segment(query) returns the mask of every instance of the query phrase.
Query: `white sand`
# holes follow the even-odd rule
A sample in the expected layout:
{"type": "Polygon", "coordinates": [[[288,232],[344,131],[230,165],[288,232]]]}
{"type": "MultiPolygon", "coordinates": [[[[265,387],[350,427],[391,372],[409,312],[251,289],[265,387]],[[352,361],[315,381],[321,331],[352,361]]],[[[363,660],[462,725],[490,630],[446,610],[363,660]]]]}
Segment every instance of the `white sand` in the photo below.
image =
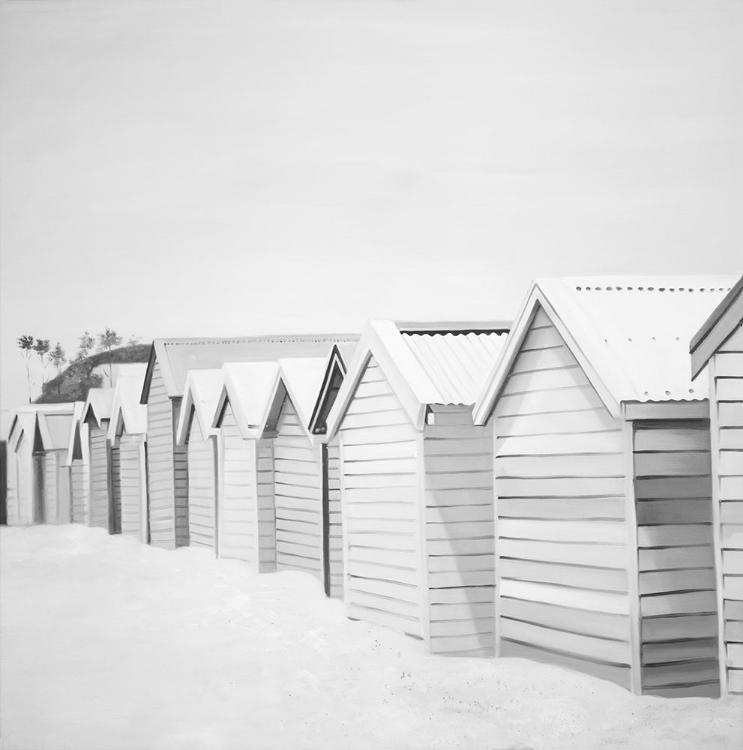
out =
{"type": "Polygon", "coordinates": [[[215,561],[205,550],[185,549],[169,553],[86,527],[3,528],[0,534],[0,715],[3,748],[23,750],[145,748],[241,749],[248,748],[603,748],[709,749],[743,747],[743,704],[732,700],[638,698],[613,685],[569,671],[516,659],[490,660],[450,659],[425,655],[420,642],[377,628],[346,620],[341,603],[325,600],[317,581],[299,572],[252,576],[241,562],[215,561]]]}

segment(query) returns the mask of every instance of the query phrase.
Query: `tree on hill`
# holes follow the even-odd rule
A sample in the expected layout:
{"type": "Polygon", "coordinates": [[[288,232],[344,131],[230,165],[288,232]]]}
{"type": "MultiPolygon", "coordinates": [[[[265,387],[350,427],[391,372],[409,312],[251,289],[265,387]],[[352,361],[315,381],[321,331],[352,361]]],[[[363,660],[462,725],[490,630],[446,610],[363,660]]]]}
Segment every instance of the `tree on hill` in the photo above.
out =
{"type": "Polygon", "coordinates": [[[39,359],[41,375],[41,392],[43,396],[45,381],[44,357],[50,352],[50,339],[37,339],[33,349],[36,353],[39,359]]]}
{"type": "Polygon", "coordinates": [[[112,350],[121,345],[123,339],[113,330],[106,327],[104,332],[98,335],[98,348],[108,353],[109,374],[109,383],[112,388],[114,384],[113,379],[113,365],[112,350]]]}
{"type": "Polygon", "coordinates": [[[67,360],[66,355],[59,342],[57,342],[55,348],[49,353],[48,357],[55,368],[56,372],[56,379],[58,382],[58,394],[59,392],[59,378],[62,367],[67,360]]]}
{"type": "Polygon", "coordinates": [[[30,359],[32,355],[34,341],[34,337],[31,335],[21,335],[17,340],[17,344],[21,350],[22,356],[24,356],[25,360],[27,383],[30,404],[32,400],[30,370],[30,359]]]}

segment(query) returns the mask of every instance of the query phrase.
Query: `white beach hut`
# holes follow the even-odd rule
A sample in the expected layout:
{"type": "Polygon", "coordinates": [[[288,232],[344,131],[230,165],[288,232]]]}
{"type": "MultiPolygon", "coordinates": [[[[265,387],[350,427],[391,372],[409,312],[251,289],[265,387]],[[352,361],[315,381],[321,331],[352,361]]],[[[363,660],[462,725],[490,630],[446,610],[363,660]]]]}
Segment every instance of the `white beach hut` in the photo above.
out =
{"type": "Polygon", "coordinates": [[[712,313],[691,341],[692,375],[702,381],[708,379],[710,394],[713,518],[716,549],[721,685],[723,693],[743,695],[743,277],[712,313]]]}
{"type": "Polygon", "coordinates": [[[89,429],[87,424],[81,420],[86,402],[75,402],[75,409],[70,427],[67,451],[65,458],[65,465],[69,468],[71,492],[71,519],[73,523],[89,524],[90,514],[90,454],[89,429]]]}
{"type": "Polygon", "coordinates": [[[121,533],[136,537],[144,543],[148,543],[147,508],[146,456],[147,407],[141,404],[140,399],[145,368],[143,364],[136,373],[130,370],[116,380],[107,437],[110,454],[110,483],[112,507],[114,511],[112,526],[113,533],[121,533]]]}
{"type": "Polygon", "coordinates": [[[734,282],[726,277],[541,278],[532,284],[499,362],[477,404],[476,424],[493,426],[495,443],[497,654],[519,656],[560,664],[605,678],[639,693],[673,696],[718,694],[717,621],[712,522],[709,413],[706,385],[690,382],[687,341],[734,282]]]}
{"type": "Polygon", "coordinates": [[[112,412],[114,392],[114,388],[94,388],[89,391],[82,416],[83,423],[87,425],[89,439],[90,475],[90,492],[88,525],[105,529],[110,533],[114,533],[118,519],[120,524],[120,506],[114,508],[110,480],[110,452],[108,442],[108,430],[112,412]]]}
{"type": "Polygon", "coordinates": [[[492,440],[488,428],[473,424],[472,407],[503,346],[508,326],[498,323],[437,324],[433,326],[372,320],[365,329],[328,420],[327,437],[339,439],[343,539],[344,597],[349,617],[386,626],[424,640],[433,653],[485,656],[493,653],[493,597],[494,575],[492,440]]]}
{"type": "Polygon", "coordinates": [[[211,426],[223,383],[222,369],[190,371],[186,378],[176,437],[176,446],[186,446],[188,462],[188,511],[190,544],[217,550],[216,518],[217,504],[217,433],[211,426]]]}

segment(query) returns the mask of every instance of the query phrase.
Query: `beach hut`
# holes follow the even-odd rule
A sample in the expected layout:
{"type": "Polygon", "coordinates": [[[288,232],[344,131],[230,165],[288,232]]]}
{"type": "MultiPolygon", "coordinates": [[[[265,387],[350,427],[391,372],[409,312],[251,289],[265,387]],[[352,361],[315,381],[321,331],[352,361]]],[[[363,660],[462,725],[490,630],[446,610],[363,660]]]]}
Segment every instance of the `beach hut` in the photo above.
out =
{"type": "Polygon", "coordinates": [[[322,448],[313,439],[309,427],[312,410],[317,400],[327,364],[326,358],[280,359],[261,430],[262,438],[271,440],[273,488],[273,509],[265,509],[267,523],[275,518],[275,561],[277,570],[300,570],[310,573],[324,583],[325,575],[326,526],[324,521],[322,448]]]}
{"type": "Polygon", "coordinates": [[[183,339],[158,339],[153,342],[140,402],[148,405],[148,469],[150,541],[154,545],[170,549],[189,544],[187,448],[176,441],[176,432],[187,373],[192,370],[216,369],[227,363],[272,361],[282,356],[325,356],[334,343],[353,342],[354,335],[321,335],[261,336],[235,338],[183,339]]]}
{"type": "Polygon", "coordinates": [[[716,549],[721,685],[723,693],[743,695],[743,277],[709,317],[691,341],[692,374],[695,379],[706,369],[707,373],[700,378],[709,381],[712,460],[713,533],[716,541],[716,549]]]}
{"type": "Polygon", "coordinates": [[[273,453],[271,440],[263,438],[262,434],[279,365],[273,361],[242,364],[225,364],[222,369],[223,385],[213,418],[212,427],[217,430],[218,470],[217,550],[220,557],[246,560],[255,572],[271,572],[276,570],[273,483],[273,453]]]}
{"type": "Polygon", "coordinates": [[[493,553],[492,439],[487,428],[473,425],[472,406],[504,343],[508,326],[500,323],[468,323],[427,326],[372,320],[363,334],[327,422],[327,437],[339,439],[343,539],[344,599],[349,617],[389,627],[424,640],[432,653],[480,656],[493,654],[493,553]]]}
{"type": "Polygon", "coordinates": [[[733,283],[728,277],[543,278],[532,283],[499,362],[476,406],[476,424],[492,426],[495,440],[497,653],[560,664],[613,681],[638,693],[669,696],[718,695],[717,619],[712,524],[709,412],[706,387],[690,382],[687,341],[733,283]]]}
{"type": "Polygon", "coordinates": [[[67,443],[66,435],[73,415],[74,407],[72,403],[34,405],[18,408],[13,418],[8,440],[8,525],[27,525],[37,523],[60,523],[69,522],[69,493],[68,474],[62,465],[67,443]]]}
{"type": "Polygon", "coordinates": [[[343,599],[343,546],[340,486],[340,461],[339,446],[337,434],[332,440],[328,440],[327,429],[327,421],[346,374],[347,368],[355,349],[355,345],[335,345],[327,361],[324,375],[310,419],[309,430],[315,442],[320,445],[322,470],[323,537],[325,541],[323,548],[324,589],[328,597],[343,599]]]}
{"type": "Polygon", "coordinates": [[[115,507],[113,503],[110,478],[110,454],[108,442],[108,430],[112,412],[114,392],[114,388],[91,388],[83,410],[82,421],[87,425],[89,438],[90,475],[89,525],[106,529],[110,534],[120,530],[120,504],[115,507]]]}
{"type": "Polygon", "coordinates": [[[90,480],[89,441],[89,429],[87,424],[81,420],[86,402],[75,402],[75,408],[70,428],[67,451],[64,464],[69,468],[71,492],[71,519],[73,523],[89,524],[90,480]]]}
{"type": "Polygon", "coordinates": [[[113,522],[113,531],[136,537],[144,543],[148,543],[147,511],[146,452],[147,408],[140,401],[145,366],[143,364],[138,373],[122,375],[116,380],[107,437],[110,454],[110,483],[112,507],[116,509],[113,522]]]}
{"type": "Polygon", "coordinates": [[[217,433],[211,426],[223,383],[221,369],[195,370],[189,372],[186,379],[175,444],[181,446],[185,445],[187,450],[189,539],[191,545],[204,546],[217,551],[216,517],[217,501],[217,433]]]}
{"type": "Polygon", "coordinates": [[[71,486],[69,469],[66,465],[66,460],[70,431],[77,406],[73,403],[60,403],[58,404],[44,404],[37,407],[36,441],[35,450],[43,464],[43,474],[41,500],[41,520],[46,523],[71,523],[71,486]]]}
{"type": "Polygon", "coordinates": [[[13,415],[7,445],[8,457],[7,525],[29,525],[43,521],[42,493],[43,489],[43,474],[38,456],[34,456],[34,447],[37,417],[36,410],[33,406],[18,408],[13,415]]]}

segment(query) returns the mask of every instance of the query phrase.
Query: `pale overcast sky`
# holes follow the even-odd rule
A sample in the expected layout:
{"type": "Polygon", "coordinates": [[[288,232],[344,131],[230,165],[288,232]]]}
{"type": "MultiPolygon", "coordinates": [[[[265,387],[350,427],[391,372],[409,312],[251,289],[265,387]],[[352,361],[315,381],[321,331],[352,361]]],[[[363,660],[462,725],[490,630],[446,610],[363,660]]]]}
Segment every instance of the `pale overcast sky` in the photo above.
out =
{"type": "Polygon", "coordinates": [[[128,337],[215,335],[360,329],[367,317],[486,319],[512,317],[532,276],[607,273],[728,273],[743,270],[743,4],[740,0],[608,1],[246,0],[27,0],[0,3],[1,112],[0,199],[2,409],[25,401],[24,367],[14,339],[23,332],[61,342],[71,354],[82,331],[112,327],[128,337]]]}

